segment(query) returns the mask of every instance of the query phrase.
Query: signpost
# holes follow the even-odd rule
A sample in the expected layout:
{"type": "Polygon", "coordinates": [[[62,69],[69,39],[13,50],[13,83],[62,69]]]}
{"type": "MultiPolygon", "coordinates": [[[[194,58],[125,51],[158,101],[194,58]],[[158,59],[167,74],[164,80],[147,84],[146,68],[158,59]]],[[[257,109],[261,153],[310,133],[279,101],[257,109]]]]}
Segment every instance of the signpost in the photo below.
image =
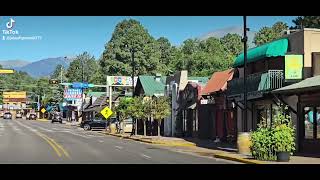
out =
{"type": "Polygon", "coordinates": [[[104,109],[99,112],[107,119],[113,114],[112,110],[108,107],[105,107],[104,109]]]}
{"type": "Polygon", "coordinates": [[[45,113],[46,111],[45,107],[44,109],[43,107],[41,110],[42,113],[45,113]]]}

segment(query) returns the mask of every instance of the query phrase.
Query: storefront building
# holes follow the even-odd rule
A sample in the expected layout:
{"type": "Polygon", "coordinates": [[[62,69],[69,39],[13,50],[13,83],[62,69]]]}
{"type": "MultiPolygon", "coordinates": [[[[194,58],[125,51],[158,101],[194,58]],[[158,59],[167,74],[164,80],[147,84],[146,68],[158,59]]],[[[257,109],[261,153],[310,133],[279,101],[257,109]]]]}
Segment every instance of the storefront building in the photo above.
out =
{"type": "MultiPolygon", "coordinates": [[[[302,115],[298,108],[298,104],[299,98],[304,98],[295,94],[281,95],[272,92],[299,82],[307,78],[320,74],[320,30],[305,28],[286,35],[280,39],[274,41],[255,48],[249,49],[247,56],[247,93],[248,101],[247,120],[244,119],[244,105],[243,98],[244,92],[243,79],[244,81],[243,67],[244,63],[243,58],[243,53],[236,58],[234,66],[235,70],[234,78],[228,82],[227,98],[234,103],[237,111],[237,127],[239,132],[254,130],[257,128],[257,125],[264,117],[271,126],[274,113],[283,104],[288,106],[291,117],[295,125],[302,124],[298,116],[302,115]]],[[[300,105],[304,104],[306,112],[310,111],[312,103],[308,105],[307,101],[303,100],[303,104],[300,100],[300,105]]],[[[302,136],[297,130],[297,137],[302,136]]],[[[296,150],[300,151],[301,146],[296,150]]],[[[297,138],[298,145],[299,139],[297,138]]]]}
{"type": "Polygon", "coordinates": [[[220,72],[215,72],[204,88],[201,93],[202,96],[199,105],[199,138],[204,139],[209,139],[221,141],[228,141],[234,139],[236,134],[236,111],[230,107],[230,102],[228,102],[225,94],[227,87],[227,82],[233,78],[234,69],[230,69],[220,72]]]}

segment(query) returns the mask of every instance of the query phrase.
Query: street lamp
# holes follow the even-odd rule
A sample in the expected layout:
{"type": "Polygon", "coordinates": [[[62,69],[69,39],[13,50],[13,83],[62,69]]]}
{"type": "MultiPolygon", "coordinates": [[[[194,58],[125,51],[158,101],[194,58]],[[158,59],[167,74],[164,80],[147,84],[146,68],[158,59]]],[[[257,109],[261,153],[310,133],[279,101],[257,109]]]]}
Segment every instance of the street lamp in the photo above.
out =
{"type": "Polygon", "coordinates": [[[243,16],[244,29],[243,34],[244,32],[242,41],[244,44],[244,119],[243,123],[244,129],[243,127],[244,132],[247,132],[247,100],[247,94],[246,77],[247,61],[247,42],[248,38],[247,36],[247,32],[249,29],[247,27],[246,20],[246,16],[243,16]]]}
{"type": "MultiPolygon", "coordinates": [[[[133,47],[130,47],[131,57],[132,62],[131,60],[132,70],[132,99],[134,96],[134,80],[135,70],[135,66],[134,55],[136,51],[133,47]]],[[[134,131],[135,129],[135,134],[137,134],[137,122],[135,119],[135,124],[134,131]]],[[[126,48],[128,48],[128,45],[125,45],[126,48]]],[[[132,120],[134,119],[132,116],[132,120]]]]}

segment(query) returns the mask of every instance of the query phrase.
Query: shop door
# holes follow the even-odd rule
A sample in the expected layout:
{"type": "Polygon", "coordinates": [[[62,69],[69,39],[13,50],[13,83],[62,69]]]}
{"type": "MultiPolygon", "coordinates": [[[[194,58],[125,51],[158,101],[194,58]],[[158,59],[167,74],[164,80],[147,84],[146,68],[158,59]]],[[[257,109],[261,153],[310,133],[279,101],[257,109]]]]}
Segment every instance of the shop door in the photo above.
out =
{"type": "Polygon", "coordinates": [[[301,150],[300,152],[320,155],[320,106],[305,106],[301,109],[303,113],[301,117],[303,121],[302,136],[301,146],[301,150]]]}

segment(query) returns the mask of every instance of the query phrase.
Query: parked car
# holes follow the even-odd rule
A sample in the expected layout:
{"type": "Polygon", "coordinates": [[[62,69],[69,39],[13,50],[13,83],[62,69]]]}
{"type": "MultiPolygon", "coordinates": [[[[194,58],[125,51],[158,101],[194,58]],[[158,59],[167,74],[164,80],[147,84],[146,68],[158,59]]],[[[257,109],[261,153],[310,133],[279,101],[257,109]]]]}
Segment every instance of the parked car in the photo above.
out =
{"type": "Polygon", "coordinates": [[[37,117],[36,113],[30,113],[27,119],[30,120],[36,120],[37,118],[37,117]]]}
{"type": "Polygon", "coordinates": [[[51,123],[57,122],[62,123],[62,115],[61,117],[60,113],[55,113],[52,118],[51,121],[51,123]]]}
{"type": "Polygon", "coordinates": [[[16,118],[22,118],[22,112],[21,114],[20,112],[16,114],[16,118]]]}
{"type": "Polygon", "coordinates": [[[94,118],[92,119],[86,120],[81,122],[80,127],[84,129],[84,130],[99,129],[105,129],[107,125],[107,124],[106,120],[105,120],[101,118],[94,118]]]}
{"type": "Polygon", "coordinates": [[[5,112],[3,116],[4,119],[12,119],[12,114],[9,112],[5,112]]]}

